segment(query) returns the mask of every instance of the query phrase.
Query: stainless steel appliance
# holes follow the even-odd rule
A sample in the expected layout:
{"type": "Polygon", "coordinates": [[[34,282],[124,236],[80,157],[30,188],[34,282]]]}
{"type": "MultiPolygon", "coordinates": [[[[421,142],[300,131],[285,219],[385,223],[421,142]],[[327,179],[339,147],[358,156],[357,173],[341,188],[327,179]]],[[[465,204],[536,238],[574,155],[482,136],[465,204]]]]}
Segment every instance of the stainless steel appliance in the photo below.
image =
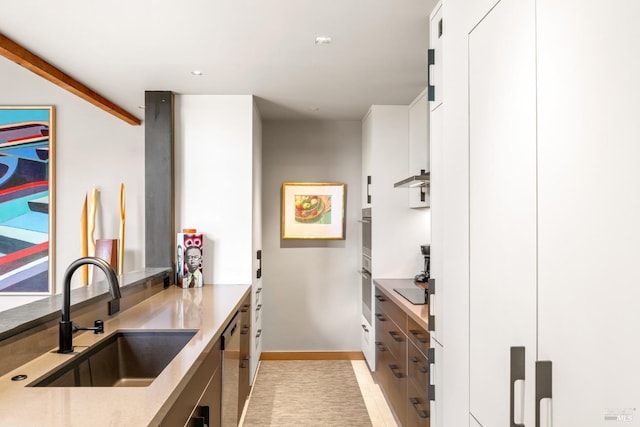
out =
{"type": "Polygon", "coordinates": [[[371,212],[371,208],[366,208],[362,210],[362,218],[360,221],[362,224],[362,268],[361,273],[362,279],[361,283],[362,289],[362,314],[371,326],[372,322],[372,284],[371,249],[371,231],[372,225],[371,212]]]}
{"type": "Polygon", "coordinates": [[[223,333],[222,338],[222,348],[223,352],[222,367],[222,387],[221,424],[223,427],[230,426],[237,426],[239,421],[238,417],[238,413],[240,362],[240,339],[239,316],[236,314],[223,333]]]}

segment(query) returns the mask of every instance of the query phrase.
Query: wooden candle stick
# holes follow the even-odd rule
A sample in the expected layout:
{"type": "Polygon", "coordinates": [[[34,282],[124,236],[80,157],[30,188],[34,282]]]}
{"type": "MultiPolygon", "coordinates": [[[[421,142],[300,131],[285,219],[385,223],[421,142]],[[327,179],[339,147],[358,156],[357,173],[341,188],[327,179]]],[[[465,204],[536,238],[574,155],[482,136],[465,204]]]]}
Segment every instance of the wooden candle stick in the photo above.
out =
{"type": "MultiPolygon", "coordinates": [[[[81,257],[85,257],[88,255],[87,220],[87,197],[85,193],[85,196],[80,220],[81,230],[81,257]]],[[[82,285],[88,285],[88,266],[81,266],[82,285]]]]}
{"type": "Polygon", "coordinates": [[[118,274],[122,275],[124,271],[124,257],[125,227],[125,187],[124,183],[121,183],[120,192],[120,218],[119,241],[118,256],[119,260],[118,267],[118,274]]]}

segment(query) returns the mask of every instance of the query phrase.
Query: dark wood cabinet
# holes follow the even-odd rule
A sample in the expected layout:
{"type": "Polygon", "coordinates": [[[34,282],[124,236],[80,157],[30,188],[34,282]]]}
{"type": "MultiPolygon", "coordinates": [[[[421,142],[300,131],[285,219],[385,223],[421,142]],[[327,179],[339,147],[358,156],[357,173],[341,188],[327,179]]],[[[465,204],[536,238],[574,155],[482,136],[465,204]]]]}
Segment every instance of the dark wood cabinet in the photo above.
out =
{"type": "Polygon", "coordinates": [[[375,313],[376,335],[376,376],[390,406],[394,412],[398,422],[403,426],[430,427],[430,414],[428,394],[429,380],[429,361],[427,356],[430,339],[429,333],[406,313],[402,308],[388,297],[383,291],[376,287],[375,295],[376,301],[375,313]]]}
{"type": "Polygon", "coordinates": [[[202,421],[209,421],[204,423],[209,426],[220,426],[221,366],[222,354],[221,343],[219,339],[208,352],[203,362],[162,421],[161,426],[173,427],[180,426],[199,426],[202,421]]]}

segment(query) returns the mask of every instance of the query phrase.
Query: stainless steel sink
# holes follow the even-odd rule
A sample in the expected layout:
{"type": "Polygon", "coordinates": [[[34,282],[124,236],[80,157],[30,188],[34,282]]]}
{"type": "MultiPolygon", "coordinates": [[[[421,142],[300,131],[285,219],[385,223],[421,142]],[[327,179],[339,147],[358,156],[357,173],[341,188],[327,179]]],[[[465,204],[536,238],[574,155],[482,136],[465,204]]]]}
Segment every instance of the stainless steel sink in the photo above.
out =
{"type": "Polygon", "coordinates": [[[195,334],[196,330],[134,331],[118,330],[104,340],[72,358],[69,362],[29,386],[35,387],[146,387],[155,379],[195,334]]]}

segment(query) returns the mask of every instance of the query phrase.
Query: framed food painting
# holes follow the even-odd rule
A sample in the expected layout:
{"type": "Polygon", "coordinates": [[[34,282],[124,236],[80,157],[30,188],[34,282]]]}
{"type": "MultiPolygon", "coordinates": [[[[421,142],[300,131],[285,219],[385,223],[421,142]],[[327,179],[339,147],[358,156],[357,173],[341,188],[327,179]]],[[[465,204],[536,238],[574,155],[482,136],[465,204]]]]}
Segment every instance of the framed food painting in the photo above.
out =
{"type": "Polygon", "coordinates": [[[55,209],[54,177],[55,142],[54,138],[55,112],[53,106],[17,107],[0,106],[0,295],[24,294],[28,295],[49,294],[53,292],[54,217],[55,209]]]}
{"type": "Polygon", "coordinates": [[[308,239],[323,240],[343,240],[345,236],[345,183],[310,183],[286,182],[282,184],[281,207],[281,235],[284,240],[308,239]]]}

